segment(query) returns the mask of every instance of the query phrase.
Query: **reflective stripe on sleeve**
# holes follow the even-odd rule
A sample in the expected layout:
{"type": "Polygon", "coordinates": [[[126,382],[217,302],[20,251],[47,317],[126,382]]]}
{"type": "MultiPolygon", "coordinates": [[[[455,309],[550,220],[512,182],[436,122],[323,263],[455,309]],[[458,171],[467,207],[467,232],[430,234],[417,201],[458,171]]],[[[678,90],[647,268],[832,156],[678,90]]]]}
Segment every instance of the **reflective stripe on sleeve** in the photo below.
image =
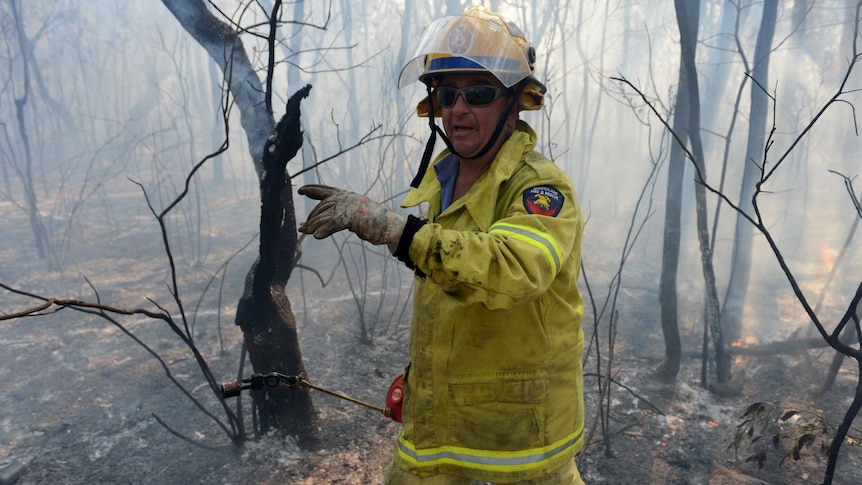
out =
{"type": "Polygon", "coordinates": [[[583,426],[578,431],[553,444],[540,448],[515,451],[491,451],[449,446],[428,449],[418,450],[399,433],[397,445],[397,453],[405,460],[418,467],[427,467],[448,464],[489,471],[506,472],[515,472],[539,468],[563,454],[572,450],[577,451],[581,444],[583,433],[583,426]]]}
{"type": "Polygon", "coordinates": [[[501,233],[519,241],[524,242],[543,251],[554,270],[554,276],[559,272],[561,265],[560,251],[553,239],[545,233],[537,231],[533,228],[528,226],[517,225],[501,223],[496,223],[489,229],[488,233],[501,233]]]}

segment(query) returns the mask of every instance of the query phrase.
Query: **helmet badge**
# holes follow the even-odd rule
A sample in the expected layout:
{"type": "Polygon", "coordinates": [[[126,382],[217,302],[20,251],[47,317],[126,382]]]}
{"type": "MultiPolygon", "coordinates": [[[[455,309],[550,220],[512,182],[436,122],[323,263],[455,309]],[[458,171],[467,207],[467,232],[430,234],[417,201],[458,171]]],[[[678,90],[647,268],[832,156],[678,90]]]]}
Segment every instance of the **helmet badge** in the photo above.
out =
{"type": "Polygon", "coordinates": [[[448,41],[450,52],[454,54],[464,54],[471,49],[473,41],[473,37],[471,32],[461,25],[451,32],[448,41]]]}

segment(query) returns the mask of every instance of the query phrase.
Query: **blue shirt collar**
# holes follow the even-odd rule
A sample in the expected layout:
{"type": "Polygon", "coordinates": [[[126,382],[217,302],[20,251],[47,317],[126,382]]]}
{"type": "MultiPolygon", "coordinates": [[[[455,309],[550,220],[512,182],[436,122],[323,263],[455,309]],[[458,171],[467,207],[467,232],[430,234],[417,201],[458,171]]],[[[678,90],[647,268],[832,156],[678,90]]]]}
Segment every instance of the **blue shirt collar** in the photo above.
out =
{"type": "Polygon", "coordinates": [[[456,180],[460,164],[456,156],[450,153],[434,164],[434,168],[441,187],[441,212],[445,210],[451,204],[456,180]]]}

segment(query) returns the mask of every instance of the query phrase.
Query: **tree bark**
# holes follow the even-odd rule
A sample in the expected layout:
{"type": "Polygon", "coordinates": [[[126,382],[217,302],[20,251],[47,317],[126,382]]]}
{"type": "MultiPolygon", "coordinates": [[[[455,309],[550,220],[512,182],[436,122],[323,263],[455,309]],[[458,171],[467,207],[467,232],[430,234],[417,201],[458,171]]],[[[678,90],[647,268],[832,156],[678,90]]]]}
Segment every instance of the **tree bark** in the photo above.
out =
{"type": "Polygon", "coordinates": [[[32,50],[30,41],[27,37],[24,28],[24,22],[18,1],[12,1],[11,6],[13,11],[14,23],[20,50],[21,76],[22,95],[14,97],[14,103],[18,133],[21,138],[24,153],[22,182],[24,182],[24,189],[29,220],[33,233],[39,259],[47,259],[50,245],[40,214],[33,174],[34,159],[29,138],[25,116],[30,90],[30,63],[32,50]]]}
{"type": "MultiPolygon", "coordinates": [[[[768,86],[768,71],[771,46],[774,35],[777,11],[777,0],[766,0],[763,5],[763,11],[756,44],[752,76],[749,133],[739,200],[739,209],[750,213],[753,209],[752,198],[759,180],[760,166],[766,162],[764,154],[765,135],[769,98],[765,90],[768,86]]],[[[731,274],[721,314],[721,325],[730,341],[738,341],[741,335],[743,311],[750,278],[750,269],[752,261],[752,247],[754,228],[744,217],[737,216],[731,267],[731,274]]]]}
{"type": "MultiPolygon", "coordinates": [[[[699,2],[689,2],[677,0],[676,7],[678,22],[680,26],[682,61],[688,74],[687,83],[680,88],[688,90],[688,109],[687,138],[691,144],[695,174],[694,184],[696,207],[697,233],[700,248],[705,297],[704,314],[705,329],[704,334],[704,344],[707,339],[707,334],[711,334],[715,356],[717,377],[719,384],[730,380],[730,361],[724,350],[723,336],[719,318],[719,303],[713,266],[712,250],[709,233],[705,185],[706,181],[705,155],[700,134],[700,99],[695,60],[699,19],[699,2]]],[[[706,365],[702,370],[702,384],[706,385],[707,380],[706,365]]]]}
{"type": "MultiPolygon", "coordinates": [[[[657,371],[658,378],[666,382],[675,380],[679,372],[681,356],[681,342],[678,321],[678,308],[677,279],[680,251],[681,227],[681,206],[685,168],[684,148],[677,143],[672,143],[668,164],[668,176],[665,199],[665,217],[662,256],[662,267],[659,291],[662,330],[665,344],[665,359],[657,371]]],[[[679,68],[677,97],[673,112],[672,130],[681,136],[680,143],[686,143],[686,127],[689,116],[688,78],[697,74],[687,72],[687,64],[681,59],[679,68]]],[[[681,43],[687,41],[681,38],[681,43]]]]}
{"type": "MultiPolygon", "coordinates": [[[[312,86],[308,85],[290,97],[287,106],[287,113],[278,124],[264,151],[265,175],[261,181],[261,208],[259,257],[246,282],[246,287],[237,310],[236,323],[241,326],[251,362],[256,372],[276,372],[296,376],[306,376],[297,337],[296,322],[284,290],[295,263],[297,242],[295,213],[292,201],[292,188],[285,168],[288,161],[293,158],[302,146],[302,132],[300,126],[300,100],[307,96],[312,86]]],[[[316,415],[308,388],[301,387],[296,389],[269,388],[252,396],[259,412],[261,433],[265,433],[271,428],[297,437],[301,447],[312,448],[317,441],[316,415]]]]}
{"type": "MultiPolygon", "coordinates": [[[[238,303],[236,322],[243,330],[245,344],[254,370],[261,373],[278,372],[289,375],[305,375],[297,334],[295,318],[284,289],[295,263],[297,244],[296,221],[291,187],[285,166],[303,145],[299,120],[301,99],[307,96],[311,87],[307,86],[292,96],[287,104],[287,112],[276,127],[271,110],[266,109],[266,93],[246,53],[238,33],[230,26],[211,14],[202,0],[163,0],[164,4],[222,70],[238,109],[254,165],[260,181],[261,197],[260,249],[259,259],[248,273],[244,293],[238,303]]],[[[299,446],[311,449],[317,442],[316,415],[308,388],[268,388],[252,396],[260,421],[260,431],[265,432],[271,429],[298,437],[299,446]]]]}

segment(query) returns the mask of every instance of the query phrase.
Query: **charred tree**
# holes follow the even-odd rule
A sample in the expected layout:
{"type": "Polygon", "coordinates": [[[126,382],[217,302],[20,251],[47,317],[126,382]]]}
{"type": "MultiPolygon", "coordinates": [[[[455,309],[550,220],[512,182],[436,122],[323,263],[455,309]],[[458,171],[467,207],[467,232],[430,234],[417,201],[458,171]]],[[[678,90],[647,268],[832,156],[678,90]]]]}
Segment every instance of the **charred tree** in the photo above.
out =
{"type": "MultiPolygon", "coordinates": [[[[279,372],[290,375],[304,374],[294,314],[283,290],[295,263],[297,249],[296,224],[291,187],[285,166],[302,146],[302,134],[299,123],[299,101],[308,95],[311,86],[306,86],[291,97],[287,104],[287,112],[276,127],[271,104],[271,75],[265,88],[247,54],[237,30],[213,15],[202,0],[162,0],[164,4],[185,29],[207,52],[223,73],[226,85],[238,109],[252,159],[260,181],[262,205],[259,260],[248,272],[244,293],[239,302],[236,323],[241,326],[252,366],[256,372],[279,372]]],[[[296,436],[302,447],[313,447],[317,436],[316,416],[307,388],[293,389],[272,388],[253,398],[262,433],[272,429],[296,436]]],[[[280,0],[273,6],[270,39],[270,53],[274,42],[277,12],[281,4],[280,0]]],[[[274,61],[270,55],[269,73],[273,68],[274,61]]]]}
{"type": "MultiPolygon", "coordinates": [[[[777,0],[768,0],[763,3],[763,11],[757,38],[752,72],[751,101],[748,139],[739,199],[740,208],[748,213],[753,210],[753,198],[760,173],[757,161],[764,158],[767,116],[770,100],[766,90],[768,79],[770,54],[777,14],[777,0]]],[[[743,218],[737,215],[731,266],[731,272],[726,294],[721,312],[721,325],[731,342],[739,339],[741,335],[743,311],[750,278],[750,271],[752,260],[752,246],[754,235],[754,227],[743,218]]]]}
{"type": "Polygon", "coordinates": [[[33,231],[38,257],[46,260],[49,251],[46,231],[41,218],[36,192],[33,174],[34,166],[34,158],[27,129],[26,110],[30,93],[30,69],[29,65],[32,59],[32,48],[30,39],[28,39],[24,30],[24,23],[18,1],[12,1],[11,5],[13,12],[13,23],[16,31],[21,63],[21,94],[14,97],[14,103],[18,134],[21,138],[24,153],[23,158],[23,166],[17,169],[18,174],[22,181],[26,201],[24,205],[27,209],[30,224],[33,231]]]}
{"type": "MultiPolygon", "coordinates": [[[[704,349],[708,344],[708,337],[711,333],[715,353],[718,382],[726,382],[729,378],[729,359],[725,353],[719,321],[718,299],[713,268],[706,202],[704,151],[700,135],[700,101],[695,60],[699,14],[699,2],[688,2],[676,0],[675,7],[680,34],[680,52],[679,91],[675,105],[672,131],[678,138],[672,147],[669,161],[663,248],[662,272],[660,282],[660,298],[662,329],[665,341],[665,359],[656,374],[663,381],[673,381],[678,374],[681,356],[681,346],[678,321],[677,278],[680,253],[682,195],[685,156],[690,157],[696,169],[695,184],[698,241],[700,245],[702,268],[705,286],[704,333],[704,349]]],[[[701,381],[706,385],[705,366],[701,381]]]]}
{"type": "MultiPolygon", "coordinates": [[[[246,287],[237,309],[236,323],[242,328],[246,348],[255,371],[260,373],[277,372],[289,375],[306,376],[298,341],[295,316],[284,290],[295,264],[297,249],[296,220],[290,180],[286,173],[286,165],[301,148],[303,135],[300,126],[300,100],[308,96],[311,86],[307,85],[288,99],[286,112],[264,148],[263,157],[264,174],[260,183],[261,203],[259,255],[246,280],[246,287]]],[[[297,437],[300,445],[307,448],[315,445],[317,436],[316,415],[308,388],[302,387],[295,389],[273,387],[253,394],[254,405],[260,417],[260,430],[262,434],[272,428],[297,437]]]]}
{"type": "Polygon", "coordinates": [[[680,88],[688,91],[688,104],[687,137],[692,151],[691,155],[695,170],[695,189],[697,233],[700,248],[705,297],[704,314],[704,344],[703,348],[702,385],[707,386],[707,342],[710,335],[713,344],[718,382],[723,383],[730,379],[730,360],[725,352],[722,331],[719,322],[719,306],[713,264],[712,250],[709,233],[705,185],[706,179],[705,155],[700,134],[700,103],[699,86],[696,73],[695,52],[699,19],[699,2],[688,2],[677,0],[675,3],[681,39],[681,58],[687,72],[691,73],[686,79],[686,84],[680,88]]]}
{"type": "MultiPolygon", "coordinates": [[[[759,172],[759,180],[754,186],[754,192],[750,199],[752,211],[745,211],[720,190],[710,185],[708,181],[702,179],[702,185],[735,211],[738,217],[748,222],[765,240],[791,287],[793,293],[819,334],[828,345],[841,354],[856,360],[857,382],[852,402],[848,408],[841,423],[832,436],[827,446],[828,460],[822,484],[832,484],[840,451],[847,438],[854,420],[862,409],[862,381],[857,370],[862,370],[862,323],[862,305],[862,282],[857,286],[846,310],[833,330],[828,330],[808,300],[805,293],[790,268],[769,228],[770,224],[765,221],[759,207],[758,196],[766,190],[765,185],[785,163],[804,138],[811,134],[812,128],[820,122],[825,112],[838,103],[850,103],[846,96],[854,91],[847,86],[857,64],[862,58],[858,45],[860,21],[862,17],[862,0],[857,0],[851,37],[852,51],[846,70],[837,90],[819,109],[797,137],[791,141],[790,146],[772,162],[767,163],[767,155],[774,142],[773,135],[778,132],[774,121],[768,137],[764,141],[763,160],[756,165],[759,172]],[[855,332],[856,341],[851,346],[838,337],[848,328],[855,332]]],[[[842,175],[857,213],[862,219],[862,202],[856,196],[852,186],[852,178],[842,175]]],[[[661,119],[666,128],[672,129],[641,91],[624,79],[619,79],[637,92],[653,113],[661,119]]],[[[764,2],[764,8],[771,9],[776,4],[771,0],[764,2]]],[[[683,145],[681,136],[673,132],[678,144],[683,145]]],[[[758,84],[758,89],[765,89],[758,84]]]]}
{"type": "MultiPolygon", "coordinates": [[[[665,198],[665,214],[659,295],[661,316],[661,325],[665,346],[665,357],[656,374],[659,379],[666,382],[675,381],[679,371],[682,350],[678,319],[677,279],[680,253],[682,192],[685,168],[684,139],[672,144],[668,164],[668,177],[665,198]]],[[[678,78],[678,92],[673,112],[672,131],[683,135],[686,131],[685,127],[688,122],[689,101],[687,85],[689,77],[696,76],[696,73],[687,71],[687,64],[681,60],[678,78]]],[[[681,38],[681,44],[687,41],[681,38]]]]}

